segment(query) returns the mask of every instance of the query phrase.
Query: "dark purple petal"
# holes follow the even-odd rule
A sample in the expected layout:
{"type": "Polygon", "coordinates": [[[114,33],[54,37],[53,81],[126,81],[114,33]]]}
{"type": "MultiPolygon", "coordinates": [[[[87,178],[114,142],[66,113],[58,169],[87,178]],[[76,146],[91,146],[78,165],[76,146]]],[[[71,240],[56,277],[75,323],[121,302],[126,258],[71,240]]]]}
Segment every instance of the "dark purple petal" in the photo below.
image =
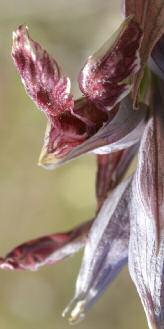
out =
{"type": "Polygon", "coordinates": [[[99,210],[100,208],[107,196],[108,192],[110,190],[113,183],[113,177],[115,173],[115,168],[117,168],[118,163],[124,151],[120,151],[110,154],[98,155],[97,158],[97,168],[96,185],[96,189],[97,205],[99,210]]]}
{"type": "MultiPolygon", "coordinates": [[[[42,109],[48,118],[48,123],[41,155],[39,160],[39,164],[48,168],[53,168],[60,159],[64,159],[71,154],[72,149],[76,149],[80,144],[84,144],[84,152],[82,146],[82,153],[96,148],[100,145],[90,145],[90,142],[86,144],[84,142],[96,135],[96,140],[100,138],[95,134],[100,131],[102,127],[106,129],[104,124],[110,122],[115,115],[118,109],[114,108],[110,113],[103,109],[95,106],[93,102],[86,98],[82,98],[76,101],[74,106],[73,98],[70,92],[70,80],[63,74],[61,69],[54,59],[37,43],[31,39],[26,28],[21,25],[14,34],[14,39],[12,53],[13,58],[26,90],[28,94],[34,101],[39,108],[42,109]],[[89,150],[85,149],[89,144],[89,150]]],[[[119,36],[115,42],[110,52],[109,61],[119,55],[118,50],[120,46],[125,56],[126,51],[123,46],[127,37],[127,33],[132,33],[137,27],[132,18],[128,18],[120,29],[119,36]],[[116,47],[115,52],[113,47],[116,47]]],[[[132,50],[131,57],[133,52],[135,59],[129,58],[127,52],[126,65],[129,59],[130,66],[126,67],[125,62],[126,74],[130,75],[129,70],[136,69],[136,52],[132,50]]],[[[113,73],[111,83],[117,83],[122,89],[118,75],[118,71],[116,68],[117,76],[113,73]]],[[[107,65],[108,60],[104,62],[106,54],[103,55],[101,69],[101,75],[105,73],[102,65],[107,65]]],[[[101,138],[102,145],[106,145],[106,137],[101,138]]],[[[139,45],[139,40],[140,30],[138,30],[138,37],[137,41],[139,45]]],[[[132,135],[132,141],[130,145],[134,143],[134,139],[132,135]]],[[[104,153],[104,148],[99,151],[104,153]]],[[[123,66],[121,61],[119,65],[123,66]]],[[[127,76],[123,76],[125,80],[127,76]]],[[[124,86],[126,81],[123,81],[124,86]]],[[[122,149],[122,145],[119,147],[122,149]]]]}
{"type": "Polygon", "coordinates": [[[31,97],[38,107],[42,109],[48,117],[51,116],[56,116],[66,111],[70,111],[73,109],[74,103],[70,88],[71,88],[71,84],[69,78],[63,74],[61,69],[55,60],[37,43],[32,40],[29,35],[27,27],[21,26],[13,33],[13,42],[12,55],[14,62],[21,77],[23,83],[28,95],[31,97]]]}
{"type": "Polygon", "coordinates": [[[90,135],[92,135],[101,127],[103,123],[109,121],[107,120],[112,120],[112,119],[115,115],[118,109],[117,107],[114,109],[109,113],[108,112],[101,109],[98,109],[93,102],[89,101],[86,97],[83,97],[76,100],[75,101],[75,106],[73,111],[73,115],[80,119],[84,124],[85,122],[86,128],[90,131],[90,135]]]}
{"type": "Polygon", "coordinates": [[[104,122],[108,122],[111,121],[116,112],[116,109],[113,109],[109,114],[96,108],[94,104],[88,101],[84,97],[75,101],[75,106],[72,114],[67,111],[61,115],[52,122],[48,122],[45,136],[44,140],[44,144],[42,149],[39,162],[41,163],[45,161],[50,164],[58,161],[68,154],[72,149],[81,144],[86,140],[93,135],[103,126],[104,122]]]}
{"type": "Polygon", "coordinates": [[[104,291],[106,287],[122,268],[127,261],[129,237],[129,215],[128,206],[129,192],[131,184],[131,177],[116,188],[105,201],[101,209],[90,230],[85,250],[81,268],[77,279],[75,295],[70,305],[66,309],[62,315],[66,315],[69,311],[70,317],[70,322],[73,323],[82,319],[86,310],[91,306],[104,291]]]}
{"type": "Polygon", "coordinates": [[[150,329],[164,329],[164,91],[164,82],[158,81],[154,87],[154,98],[152,102],[153,117],[149,121],[144,133],[141,144],[138,167],[132,186],[132,195],[130,211],[131,225],[130,241],[129,260],[129,267],[132,278],[136,286],[145,310],[150,329]]]}
{"type": "Polygon", "coordinates": [[[97,205],[99,210],[107,196],[108,192],[112,190],[120,181],[122,177],[125,173],[129,166],[131,161],[136,153],[138,149],[138,144],[136,144],[125,150],[122,150],[111,154],[99,155],[97,157],[97,168],[96,187],[97,205]]]}
{"type": "Polygon", "coordinates": [[[90,151],[94,151],[94,153],[99,154],[106,154],[114,152],[125,149],[137,143],[140,139],[142,135],[143,129],[145,125],[146,111],[146,107],[142,104],[140,104],[140,111],[134,111],[130,97],[126,97],[121,103],[118,111],[112,120],[105,124],[98,131],[98,132],[91,137],[86,141],[79,146],[75,148],[71,151],[62,159],[57,159],[54,153],[49,153],[47,147],[48,139],[45,140],[45,145],[41,154],[38,164],[48,169],[53,169],[62,164],[73,159],[74,158],[90,151]]]}
{"type": "Polygon", "coordinates": [[[94,55],[90,56],[80,73],[79,78],[79,82],[80,88],[86,97],[96,104],[96,106],[102,109],[103,108],[110,110],[126,96],[130,92],[132,85],[128,78],[139,70],[140,67],[139,50],[142,34],[141,30],[138,24],[134,21],[133,17],[130,17],[125,20],[118,30],[94,55]]]}
{"type": "Polygon", "coordinates": [[[23,83],[28,95],[30,96],[37,106],[40,109],[45,113],[48,118],[48,127],[51,126],[49,149],[53,148],[55,153],[60,154],[67,153],[71,149],[84,141],[88,136],[89,132],[87,130],[86,124],[73,114],[74,103],[70,88],[71,86],[69,78],[65,76],[56,61],[36,42],[30,38],[27,28],[20,26],[13,34],[13,41],[12,56],[23,83]],[[67,145],[63,151],[63,146],[67,140],[67,145]],[[53,138],[53,147],[51,141],[53,138]]]}
{"type": "Polygon", "coordinates": [[[162,35],[162,36],[153,49],[153,50],[149,59],[149,66],[151,70],[163,80],[164,80],[164,35],[162,35]]]}
{"type": "Polygon", "coordinates": [[[70,158],[73,153],[80,155],[84,152],[93,151],[97,154],[106,154],[118,151],[119,150],[123,150],[135,144],[140,141],[145,124],[145,121],[147,113],[147,108],[144,104],[140,104],[140,112],[133,111],[132,100],[128,95],[120,104],[119,109],[114,118],[110,122],[106,124],[92,137],[85,142],[70,153],[70,158]]]}
{"type": "Polygon", "coordinates": [[[57,233],[46,236],[30,241],[24,243],[15,248],[10,252],[5,257],[0,259],[0,269],[17,270],[30,270],[34,271],[39,269],[42,265],[50,265],[62,260],[67,257],[72,255],[80,250],[85,245],[87,238],[89,230],[92,224],[92,220],[90,220],[68,232],[61,233],[57,233]]]}
{"type": "Polygon", "coordinates": [[[27,28],[20,26],[14,34],[13,42],[12,55],[13,59],[21,78],[28,95],[30,96],[37,106],[39,108],[45,113],[48,118],[48,125],[45,138],[45,144],[43,148],[43,154],[47,151],[51,158],[51,152],[56,158],[61,158],[71,151],[70,150],[83,142],[98,131],[103,124],[111,119],[116,112],[114,109],[111,114],[106,113],[106,111],[99,109],[89,100],[85,98],[81,98],[75,101],[75,105],[74,103],[70,88],[70,81],[68,77],[64,75],[61,69],[55,60],[36,42],[30,38],[27,28]]]}
{"type": "Polygon", "coordinates": [[[139,54],[140,54],[141,63],[141,67],[135,78],[134,83],[134,101],[136,100],[141,80],[143,76],[144,69],[153,48],[164,32],[164,25],[163,21],[164,13],[164,0],[124,0],[123,6],[125,18],[130,15],[134,15],[134,19],[141,27],[143,31],[143,36],[142,40],[139,54]]]}

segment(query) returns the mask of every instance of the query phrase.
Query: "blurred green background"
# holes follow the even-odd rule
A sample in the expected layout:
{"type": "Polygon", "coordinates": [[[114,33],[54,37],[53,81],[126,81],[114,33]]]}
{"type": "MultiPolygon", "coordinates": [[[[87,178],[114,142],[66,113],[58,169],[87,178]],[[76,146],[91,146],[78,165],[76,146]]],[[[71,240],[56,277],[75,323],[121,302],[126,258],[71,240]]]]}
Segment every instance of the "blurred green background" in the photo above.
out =
{"type": "MultiPolygon", "coordinates": [[[[93,216],[95,207],[95,194],[94,187],[96,168],[94,156],[85,156],[55,171],[49,172],[37,166],[37,160],[41,148],[46,122],[45,118],[35,107],[32,102],[26,95],[11,59],[11,33],[21,23],[28,25],[33,38],[39,41],[62,65],[72,80],[74,95],[79,95],[76,79],[77,74],[85,59],[103,43],[117,27],[121,20],[119,0],[22,0],[0,1],[0,149],[1,153],[0,170],[0,254],[3,255],[14,246],[26,240],[57,231],[65,230],[93,216]]],[[[55,266],[44,268],[35,273],[22,272],[18,273],[4,271],[0,271],[0,328],[6,329],[44,328],[49,329],[56,328],[65,329],[69,327],[66,320],[61,318],[61,312],[73,295],[75,279],[77,275],[82,253],[55,266]]],[[[129,277],[127,269],[125,269],[115,281],[89,314],[84,321],[76,326],[80,329],[128,329],[147,328],[144,316],[137,294],[129,277]]]]}

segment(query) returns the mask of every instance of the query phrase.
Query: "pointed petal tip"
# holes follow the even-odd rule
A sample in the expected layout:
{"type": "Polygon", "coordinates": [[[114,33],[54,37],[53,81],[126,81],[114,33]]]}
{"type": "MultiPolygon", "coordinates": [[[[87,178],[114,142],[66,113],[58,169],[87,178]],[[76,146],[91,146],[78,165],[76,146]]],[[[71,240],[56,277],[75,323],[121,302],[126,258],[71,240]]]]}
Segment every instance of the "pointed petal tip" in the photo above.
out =
{"type": "Polygon", "coordinates": [[[27,34],[29,29],[27,25],[22,24],[20,25],[19,25],[15,32],[16,35],[18,35],[22,33],[23,33],[27,34]]]}
{"type": "Polygon", "coordinates": [[[147,310],[146,314],[147,318],[148,326],[150,329],[160,329],[164,327],[159,326],[161,325],[157,323],[156,318],[154,311],[154,309],[150,310],[147,310]]]}
{"type": "Polygon", "coordinates": [[[68,316],[68,320],[71,325],[77,324],[78,323],[82,321],[85,317],[84,308],[85,310],[85,300],[79,300],[73,299],[70,303],[65,309],[62,314],[63,318],[64,317],[68,316]]]}
{"type": "Polygon", "coordinates": [[[55,155],[51,154],[48,154],[46,150],[44,148],[41,152],[40,157],[39,155],[38,166],[39,166],[43,168],[48,170],[52,170],[55,169],[56,165],[58,161],[58,159],[53,156],[55,155]]]}
{"type": "Polygon", "coordinates": [[[18,42],[19,38],[22,34],[26,35],[28,38],[28,26],[24,25],[20,25],[15,31],[14,30],[12,34],[13,40],[13,45],[18,42]]]}
{"type": "Polygon", "coordinates": [[[79,82],[79,86],[83,94],[87,96],[91,101],[109,111],[117,105],[125,96],[129,94],[133,87],[132,80],[131,78],[138,72],[141,66],[141,63],[139,51],[143,34],[142,30],[134,18],[134,15],[129,15],[123,22],[113,36],[96,52],[87,60],[80,72],[78,80],[79,82]],[[117,64],[115,59],[113,58],[117,58],[117,64]],[[110,88],[108,87],[110,82],[110,88]]]}
{"type": "Polygon", "coordinates": [[[14,61],[16,66],[20,69],[23,65],[24,68],[24,58],[26,57],[25,54],[27,55],[27,54],[31,56],[32,59],[35,63],[36,59],[36,52],[35,48],[32,43],[28,32],[28,27],[25,25],[21,25],[15,30],[17,31],[13,31],[12,37],[13,36],[12,55],[14,61]]]}

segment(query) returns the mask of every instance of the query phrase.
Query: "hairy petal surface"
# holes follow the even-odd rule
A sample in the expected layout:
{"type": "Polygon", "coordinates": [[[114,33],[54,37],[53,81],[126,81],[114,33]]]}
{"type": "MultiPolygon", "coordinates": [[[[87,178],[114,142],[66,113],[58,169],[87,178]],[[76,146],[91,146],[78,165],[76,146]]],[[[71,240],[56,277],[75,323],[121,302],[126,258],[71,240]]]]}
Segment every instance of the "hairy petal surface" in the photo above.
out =
{"type": "Polygon", "coordinates": [[[86,310],[91,306],[104,291],[106,287],[122,268],[127,261],[129,237],[129,215],[128,206],[129,192],[131,180],[131,177],[119,185],[105,201],[101,209],[90,230],[85,250],[81,268],[77,279],[75,296],[68,308],[64,311],[63,316],[70,312],[70,322],[73,323],[82,319],[86,310]]]}
{"type": "Polygon", "coordinates": [[[116,186],[120,181],[122,177],[125,173],[129,166],[131,161],[135,155],[138,149],[138,144],[135,144],[127,149],[123,150],[110,154],[98,155],[97,158],[97,166],[96,187],[97,205],[99,210],[107,196],[108,192],[115,188],[116,186]]]}
{"type": "MultiPolygon", "coordinates": [[[[36,42],[32,40],[28,33],[27,28],[21,26],[14,32],[12,54],[14,61],[26,90],[29,95],[40,109],[45,113],[48,118],[48,123],[45,136],[44,143],[39,161],[39,164],[49,168],[53,168],[55,163],[64,158],[74,149],[88,140],[98,132],[105,124],[110,122],[115,115],[118,109],[114,108],[115,102],[112,105],[113,110],[107,113],[103,106],[99,107],[88,97],[79,99],[74,103],[70,88],[70,81],[68,77],[64,75],[61,69],[55,60],[36,42]]],[[[110,51],[107,46],[106,54],[101,50],[98,54],[97,60],[101,58],[102,65],[96,69],[96,73],[101,72],[99,76],[105,80],[105,67],[107,67],[108,60],[105,60],[107,53],[111,53],[108,57],[109,61],[113,59],[117,69],[111,75],[110,86],[116,84],[120,87],[126,85],[125,80],[132,72],[136,70],[138,66],[137,55],[137,49],[139,46],[141,35],[141,31],[132,18],[128,18],[122,26],[114,43],[110,51]],[[134,30],[136,32],[131,41],[131,47],[134,42],[134,47],[128,54],[127,49],[124,49],[125,41],[129,40],[129,33],[133,34],[134,30]],[[127,75],[122,78],[123,84],[120,86],[119,72],[118,67],[124,67],[127,75]],[[120,58],[120,63],[117,63],[116,57],[122,58],[123,54],[127,58],[124,64],[120,58]],[[119,55],[120,49],[122,49],[122,55],[119,55]]],[[[106,76],[106,82],[108,85],[108,79],[106,76]]],[[[91,70],[93,73],[93,66],[91,70]]],[[[94,75],[92,79],[94,82],[94,75]]],[[[102,48],[105,50],[105,46],[102,48]]]]}
{"type": "Polygon", "coordinates": [[[143,36],[140,49],[140,53],[141,67],[135,78],[134,85],[134,99],[136,100],[137,95],[141,80],[142,79],[145,66],[153,48],[164,32],[164,24],[163,20],[164,14],[164,1],[162,0],[124,0],[123,7],[125,8],[123,9],[125,17],[127,17],[130,15],[134,15],[135,20],[141,27],[143,31],[143,36]]]}
{"type": "Polygon", "coordinates": [[[93,55],[89,57],[79,75],[79,86],[85,96],[95,103],[98,108],[110,110],[126,96],[130,91],[132,87],[129,77],[137,72],[140,67],[139,50],[142,34],[140,27],[132,17],[128,17],[120,27],[108,41],[93,55]]]}
{"type": "Polygon", "coordinates": [[[130,210],[131,226],[129,260],[129,267],[132,278],[136,286],[146,313],[149,326],[152,329],[164,329],[164,99],[163,95],[164,85],[162,81],[155,88],[153,116],[149,121],[144,133],[139,154],[139,161],[138,168],[132,186],[132,197],[130,210]]]}
{"type": "Polygon", "coordinates": [[[62,260],[67,257],[72,255],[80,250],[85,244],[87,240],[88,233],[92,224],[93,220],[90,220],[73,229],[68,232],[61,233],[57,233],[35,239],[24,243],[15,248],[4,257],[0,259],[0,269],[17,270],[30,270],[34,271],[39,269],[41,266],[54,264],[62,260]]]}
{"type": "Polygon", "coordinates": [[[43,166],[48,169],[53,169],[62,164],[90,151],[94,151],[94,153],[99,154],[106,154],[115,152],[121,150],[125,149],[137,143],[140,139],[145,125],[146,113],[146,107],[142,104],[140,104],[140,111],[133,111],[132,101],[128,95],[121,103],[118,111],[112,120],[105,124],[98,131],[98,132],[91,137],[86,141],[79,146],[75,148],[67,154],[64,158],[60,160],[55,157],[53,153],[48,154],[48,149],[44,148],[44,152],[42,152],[39,161],[39,165],[43,166]]]}
{"type": "Polygon", "coordinates": [[[110,119],[110,115],[100,109],[97,109],[93,103],[85,98],[82,98],[74,102],[71,92],[71,86],[69,78],[64,74],[54,58],[36,42],[32,40],[26,27],[20,26],[13,35],[12,57],[16,66],[28,95],[30,96],[37,106],[40,109],[44,112],[48,119],[48,125],[45,138],[45,143],[44,150],[46,147],[49,153],[54,153],[56,157],[60,158],[67,154],[71,149],[80,144],[95,133],[104,123],[110,119]]]}
{"type": "Polygon", "coordinates": [[[68,77],[64,75],[61,69],[57,63],[54,58],[49,55],[46,50],[42,49],[41,46],[30,38],[27,27],[21,26],[13,33],[13,41],[12,56],[15,64],[20,75],[25,88],[28,94],[33,100],[39,108],[40,108],[49,116],[55,116],[64,112],[67,110],[71,111],[74,105],[73,99],[70,88],[71,86],[70,81],[68,77]]]}

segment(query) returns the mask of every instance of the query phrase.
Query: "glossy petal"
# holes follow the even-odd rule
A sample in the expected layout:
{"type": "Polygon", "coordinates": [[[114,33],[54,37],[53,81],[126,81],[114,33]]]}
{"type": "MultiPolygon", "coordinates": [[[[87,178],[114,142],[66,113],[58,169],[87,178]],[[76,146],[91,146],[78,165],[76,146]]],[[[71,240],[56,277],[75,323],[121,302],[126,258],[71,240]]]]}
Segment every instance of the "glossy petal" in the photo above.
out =
{"type": "Polygon", "coordinates": [[[122,150],[111,154],[99,155],[97,157],[97,164],[98,170],[97,168],[96,187],[96,192],[98,208],[99,210],[107,196],[108,192],[112,190],[120,181],[122,177],[125,173],[129,166],[131,161],[135,155],[138,149],[138,144],[136,144],[131,147],[125,150],[122,150]]]}
{"type": "Polygon", "coordinates": [[[154,102],[153,107],[153,116],[149,121],[144,133],[139,154],[139,159],[138,168],[132,185],[131,216],[131,226],[129,258],[129,267],[132,278],[136,286],[145,310],[150,329],[164,329],[164,97],[163,93],[164,85],[161,81],[155,88],[154,102]]]}
{"type": "Polygon", "coordinates": [[[125,149],[137,143],[140,139],[142,135],[143,129],[145,124],[146,112],[146,107],[141,104],[140,107],[141,111],[134,111],[132,106],[132,102],[129,96],[125,98],[121,103],[118,111],[112,120],[105,124],[98,131],[98,132],[91,137],[85,142],[71,151],[61,160],[57,158],[53,153],[48,153],[49,138],[47,138],[40,157],[38,164],[48,169],[53,169],[62,164],[73,159],[74,158],[90,151],[93,151],[97,154],[106,154],[114,152],[125,149]]]}
{"type": "Polygon", "coordinates": [[[128,17],[130,15],[134,15],[134,18],[139,25],[140,25],[143,30],[143,39],[142,39],[140,51],[141,67],[140,71],[137,74],[134,83],[134,100],[136,100],[137,95],[141,80],[143,76],[144,69],[153,48],[164,32],[164,25],[163,21],[164,13],[164,0],[124,0],[124,5],[123,3],[125,17],[128,17]]]}
{"type": "Polygon", "coordinates": [[[86,310],[91,306],[104,291],[106,287],[118,273],[127,261],[129,237],[129,219],[128,202],[131,177],[130,178],[118,186],[106,200],[96,219],[95,220],[89,233],[88,240],[85,249],[81,268],[78,277],[76,285],[75,297],[63,313],[65,316],[69,311],[70,317],[70,322],[73,323],[82,319],[86,310]]]}
{"type": "Polygon", "coordinates": [[[42,237],[22,244],[15,248],[10,252],[5,257],[0,259],[0,269],[17,270],[30,270],[34,271],[39,269],[41,266],[54,264],[59,261],[67,257],[72,255],[80,250],[85,245],[87,238],[89,230],[93,222],[90,220],[68,232],[62,233],[57,233],[42,237]]]}
{"type": "Polygon", "coordinates": [[[97,107],[109,110],[122,100],[131,90],[132,86],[128,78],[138,71],[140,67],[139,50],[142,34],[141,30],[139,26],[132,17],[127,18],[118,30],[95,54],[89,57],[79,75],[79,82],[80,88],[86,97],[95,103],[97,107]]]}

